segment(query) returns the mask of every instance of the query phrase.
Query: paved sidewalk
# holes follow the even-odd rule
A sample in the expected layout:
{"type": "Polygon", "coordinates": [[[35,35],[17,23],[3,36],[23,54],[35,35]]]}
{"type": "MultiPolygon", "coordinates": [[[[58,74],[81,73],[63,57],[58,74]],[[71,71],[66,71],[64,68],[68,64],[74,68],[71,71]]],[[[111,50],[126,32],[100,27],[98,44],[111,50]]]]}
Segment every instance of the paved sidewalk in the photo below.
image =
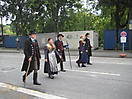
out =
{"type": "MultiPolygon", "coordinates": [[[[94,50],[92,51],[93,57],[110,57],[119,58],[120,56],[121,53],[122,55],[122,51],[121,50],[117,51],[113,50],[104,50],[98,49],[100,50],[94,50]]],[[[21,50],[17,50],[12,48],[13,49],[9,48],[11,49],[6,49],[0,48],[0,53],[23,53],[23,52],[22,48],[21,50]]],[[[127,50],[127,51],[124,52],[125,55],[126,53],[126,58],[132,58],[132,53],[131,52],[127,50]]],[[[73,56],[78,56],[78,51],[70,51],[70,55],[73,56]]],[[[65,53],[68,57],[69,54],[67,50],[65,50],[65,53]]],[[[44,53],[43,49],[40,49],[41,54],[45,54],[44,53]]]]}

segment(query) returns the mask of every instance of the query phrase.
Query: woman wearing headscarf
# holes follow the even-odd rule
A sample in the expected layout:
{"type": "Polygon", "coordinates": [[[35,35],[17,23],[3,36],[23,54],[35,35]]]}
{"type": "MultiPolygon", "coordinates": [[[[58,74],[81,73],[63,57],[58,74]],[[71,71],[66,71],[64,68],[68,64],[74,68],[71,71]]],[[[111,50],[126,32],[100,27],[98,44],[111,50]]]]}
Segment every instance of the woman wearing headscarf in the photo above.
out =
{"type": "Polygon", "coordinates": [[[53,79],[54,78],[54,74],[58,74],[57,61],[56,55],[58,55],[60,58],[61,60],[61,57],[57,51],[52,39],[53,38],[49,38],[47,42],[48,42],[44,48],[45,60],[44,69],[44,73],[48,73],[49,77],[49,78],[53,79]]]}
{"type": "Polygon", "coordinates": [[[86,67],[84,64],[88,62],[88,54],[86,50],[85,45],[86,42],[84,41],[85,37],[86,36],[80,36],[79,45],[79,49],[78,47],[79,51],[79,58],[76,62],[80,68],[80,63],[82,63],[82,67],[86,67]]]}

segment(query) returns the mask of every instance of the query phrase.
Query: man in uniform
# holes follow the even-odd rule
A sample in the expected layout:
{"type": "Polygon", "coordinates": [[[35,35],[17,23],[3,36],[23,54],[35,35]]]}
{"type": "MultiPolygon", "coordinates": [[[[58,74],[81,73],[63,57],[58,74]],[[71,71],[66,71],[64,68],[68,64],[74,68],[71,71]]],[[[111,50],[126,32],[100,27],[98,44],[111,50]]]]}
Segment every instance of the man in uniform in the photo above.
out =
{"type": "Polygon", "coordinates": [[[90,33],[86,33],[85,36],[85,40],[83,40],[87,43],[85,45],[86,51],[88,54],[88,63],[86,64],[91,65],[92,65],[90,62],[90,56],[92,56],[92,50],[91,52],[92,45],[91,47],[89,36],[90,38],[90,33]]]}
{"type": "MultiPolygon", "coordinates": [[[[34,69],[33,80],[33,84],[37,85],[41,85],[42,84],[38,83],[37,78],[38,74],[37,71],[39,70],[40,66],[40,61],[41,57],[39,49],[38,43],[36,39],[36,32],[32,31],[30,31],[29,36],[30,38],[25,41],[24,48],[25,60],[24,58],[23,66],[21,70],[22,71],[28,72],[27,73],[27,77],[34,69]],[[28,65],[30,61],[30,66],[29,71],[27,71],[28,65]]],[[[23,76],[23,82],[25,82],[25,80],[26,72],[23,76]]]]}
{"type": "Polygon", "coordinates": [[[55,44],[56,48],[56,49],[59,53],[61,56],[61,62],[58,56],[57,57],[57,61],[60,61],[60,65],[61,71],[66,72],[66,70],[64,70],[63,63],[65,60],[66,62],[64,50],[65,46],[67,48],[69,48],[69,44],[68,44],[64,46],[62,41],[62,37],[63,39],[64,35],[60,34],[56,37],[58,37],[58,41],[57,39],[54,44],[55,44]]]}

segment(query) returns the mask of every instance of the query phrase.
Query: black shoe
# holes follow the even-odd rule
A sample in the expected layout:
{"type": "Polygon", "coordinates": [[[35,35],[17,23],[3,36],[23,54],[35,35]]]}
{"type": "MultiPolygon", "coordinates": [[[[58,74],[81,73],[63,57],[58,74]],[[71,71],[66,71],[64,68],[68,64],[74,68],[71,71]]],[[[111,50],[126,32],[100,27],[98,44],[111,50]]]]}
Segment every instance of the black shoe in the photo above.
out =
{"type": "Polygon", "coordinates": [[[62,72],[66,72],[66,70],[61,70],[62,72]]]}
{"type": "Polygon", "coordinates": [[[35,82],[32,84],[37,85],[41,85],[41,83],[35,82]]]}
{"type": "Polygon", "coordinates": [[[93,65],[91,63],[87,63],[89,65],[93,65]]]}
{"type": "Polygon", "coordinates": [[[49,78],[54,79],[54,76],[53,75],[49,75],[49,78]]]}
{"type": "MultiPolygon", "coordinates": [[[[26,74],[27,73],[25,73],[22,78],[22,80],[25,84],[25,81],[26,77],[25,79],[26,74]]],[[[28,72],[27,76],[31,73],[29,72],[28,72]]]]}
{"type": "Polygon", "coordinates": [[[87,67],[84,65],[82,65],[82,67],[87,67]]]}
{"type": "Polygon", "coordinates": [[[78,67],[80,67],[80,63],[76,63],[78,64],[78,67]]]}
{"type": "Polygon", "coordinates": [[[41,85],[41,83],[38,83],[37,80],[37,73],[34,73],[33,77],[34,75],[33,80],[33,84],[36,85],[41,85]]]}
{"type": "Polygon", "coordinates": [[[22,78],[23,83],[25,83],[25,74],[22,78]]]}

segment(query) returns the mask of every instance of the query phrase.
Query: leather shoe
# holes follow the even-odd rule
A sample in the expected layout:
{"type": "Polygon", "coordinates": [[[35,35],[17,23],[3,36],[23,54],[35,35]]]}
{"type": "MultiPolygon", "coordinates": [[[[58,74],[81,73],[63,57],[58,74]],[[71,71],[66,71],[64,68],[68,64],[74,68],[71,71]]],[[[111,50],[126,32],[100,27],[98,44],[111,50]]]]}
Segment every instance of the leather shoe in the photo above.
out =
{"type": "Polygon", "coordinates": [[[66,70],[61,70],[62,72],[66,72],[66,70]]]}
{"type": "Polygon", "coordinates": [[[84,65],[82,65],[82,67],[87,67],[84,65]]]}
{"type": "Polygon", "coordinates": [[[91,63],[87,63],[89,65],[93,65],[91,63]]]}
{"type": "Polygon", "coordinates": [[[32,84],[37,85],[41,85],[41,83],[35,82],[32,84]]]}
{"type": "Polygon", "coordinates": [[[23,83],[25,83],[25,76],[23,76],[22,79],[23,83]]]}
{"type": "Polygon", "coordinates": [[[76,63],[78,64],[78,67],[80,67],[80,63],[76,63]]]}
{"type": "Polygon", "coordinates": [[[54,79],[54,76],[53,75],[49,75],[49,78],[54,79]]]}

